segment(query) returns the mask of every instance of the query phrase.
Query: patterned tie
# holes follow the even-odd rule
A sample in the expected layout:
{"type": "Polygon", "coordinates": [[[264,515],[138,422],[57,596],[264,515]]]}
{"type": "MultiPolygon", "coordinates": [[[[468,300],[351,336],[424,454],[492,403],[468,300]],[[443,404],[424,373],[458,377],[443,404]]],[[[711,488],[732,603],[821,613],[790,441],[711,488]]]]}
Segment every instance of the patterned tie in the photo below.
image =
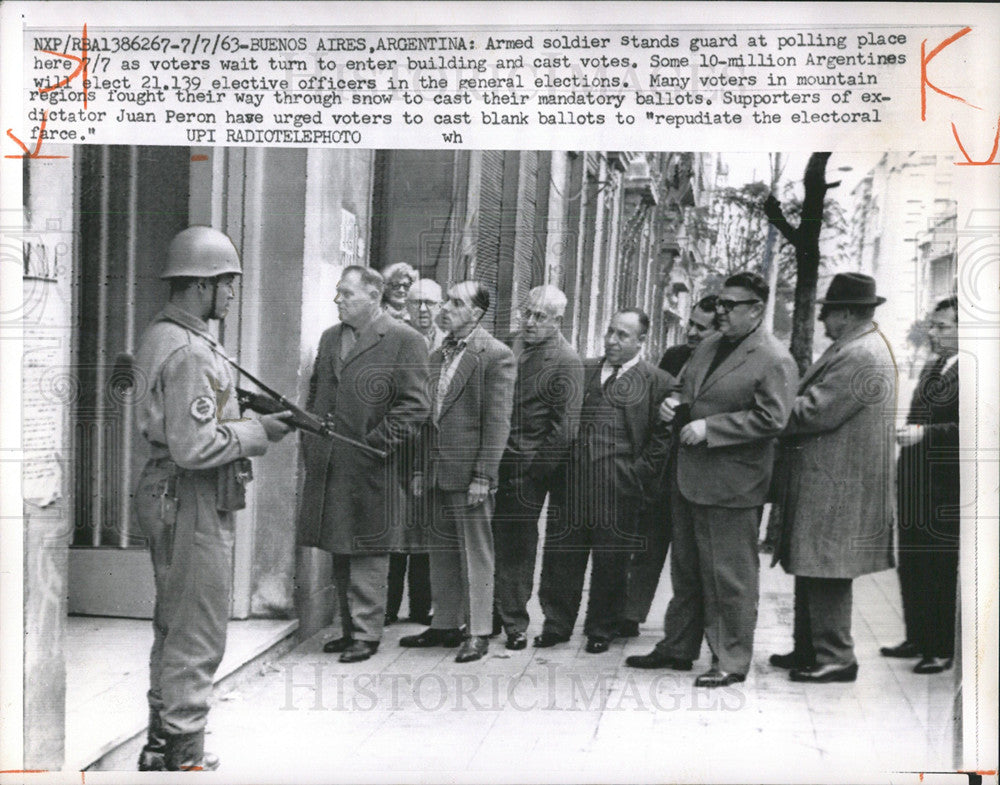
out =
{"type": "Polygon", "coordinates": [[[466,348],[466,340],[456,340],[453,335],[448,335],[444,340],[441,347],[442,355],[442,370],[450,365],[456,355],[457,355],[466,348]]]}

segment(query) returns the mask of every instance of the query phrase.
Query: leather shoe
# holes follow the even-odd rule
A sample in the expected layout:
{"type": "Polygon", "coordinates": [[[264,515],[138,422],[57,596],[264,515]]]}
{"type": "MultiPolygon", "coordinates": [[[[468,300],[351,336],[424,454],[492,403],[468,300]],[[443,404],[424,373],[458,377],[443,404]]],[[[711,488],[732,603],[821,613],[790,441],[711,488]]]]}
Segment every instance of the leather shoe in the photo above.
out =
{"type": "Polygon", "coordinates": [[[369,659],[378,649],[379,645],[379,641],[369,641],[355,640],[352,645],[341,654],[339,661],[343,663],[350,663],[363,661],[369,659]]]}
{"type": "Polygon", "coordinates": [[[566,635],[561,635],[554,633],[544,631],[533,639],[533,645],[537,648],[546,648],[551,647],[557,644],[567,642],[570,636],[566,635]]]}
{"type": "Polygon", "coordinates": [[[849,682],[853,682],[857,679],[858,667],[857,662],[847,666],[841,666],[835,663],[827,663],[804,668],[791,669],[790,680],[795,682],[816,683],[849,682]]]}
{"type": "Polygon", "coordinates": [[[354,643],[354,639],[351,637],[346,636],[328,641],[323,646],[323,651],[326,653],[340,653],[345,651],[354,643]]]}
{"type": "Polygon", "coordinates": [[[507,650],[524,650],[527,646],[527,638],[525,634],[526,633],[518,632],[516,633],[508,634],[505,646],[507,650]]]}
{"type": "Polygon", "coordinates": [[[681,659],[666,655],[655,649],[647,655],[633,655],[626,658],[625,662],[626,666],[635,668],[646,669],[650,669],[667,668],[680,671],[691,671],[693,663],[691,660],[681,659]]]}
{"type": "Polygon", "coordinates": [[[880,647],[880,654],[885,657],[894,658],[919,658],[921,654],[916,644],[907,640],[895,646],[889,647],[880,647]]]}
{"type": "Polygon", "coordinates": [[[601,636],[589,636],[584,650],[588,653],[595,654],[606,653],[610,647],[611,639],[601,636]]]}
{"type": "Polygon", "coordinates": [[[809,658],[802,653],[795,651],[785,654],[772,654],[769,659],[770,664],[776,667],[791,670],[789,669],[809,668],[816,664],[815,656],[809,658]]]}
{"type": "Polygon", "coordinates": [[[421,633],[400,638],[399,645],[409,648],[427,648],[440,645],[446,648],[453,648],[462,644],[463,636],[459,629],[446,629],[428,628],[421,633]]]}
{"type": "Polygon", "coordinates": [[[951,668],[953,662],[953,658],[933,657],[923,657],[913,668],[914,673],[926,675],[940,673],[951,668]]]}
{"type": "Polygon", "coordinates": [[[488,653],[489,640],[489,636],[479,635],[470,635],[465,638],[458,653],[455,658],[455,662],[460,663],[472,662],[482,658],[488,653]]]}
{"type": "Polygon", "coordinates": [[[632,638],[640,636],[639,624],[638,621],[625,619],[619,622],[617,634],[622,638],[632,638]]]}
{"type": "Polygon", "coordinates": [[[708,671],[698,676],[693,684],[697,687],[715,688],[727,686],[745,681],[745,674],[726,672],[713,668],[708,671]]]}

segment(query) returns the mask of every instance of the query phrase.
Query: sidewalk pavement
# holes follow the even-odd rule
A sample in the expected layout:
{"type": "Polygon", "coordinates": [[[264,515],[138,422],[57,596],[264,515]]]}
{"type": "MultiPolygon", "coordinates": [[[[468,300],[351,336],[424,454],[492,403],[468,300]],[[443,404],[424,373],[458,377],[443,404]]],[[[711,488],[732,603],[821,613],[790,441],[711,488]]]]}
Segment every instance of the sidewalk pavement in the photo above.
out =
{"type": "MultiPolygon", "coordinates": [[[[718,690],[694,689],[694,676],[710,667],[707,646],[691,672],[633,670],[623,666],[627,655],[648,652],[656,641],[671,588],[665,574],[653,610],[638,639],[617,640],[606,655],[585,654],[580,619],[572,641],[549,649],[506,652],[502,637],[492,640],[488,659],[464,665],[453,663],[455,649],[402,649],[397,639],[423,627],[401,622],[388,628],[376,656],[365,662],[346,666],[322,651],[323,634],[308,640],[266,670],[220,696],[211,714],[207,747],[221,756],[223,781],[311,782],[342,781],[668,781],[869,781],[881,773],[899,773],[881,780],[914,779],[903,772],[951,771],[954,672],[922,677],[910,672],[914,661],[882,659],[877,647],[902,641],[902,622],[895,573],[890,571],[855,581],[853,632],[861,671],[854,684],[800,685],[767,663],[768,654],[791,649],[792,580],[762,555],[760,608],[753,667],[746,683],[718,690]]],[[[540,631],[541,613],[534,599],[529,637],[540,631]]]]}

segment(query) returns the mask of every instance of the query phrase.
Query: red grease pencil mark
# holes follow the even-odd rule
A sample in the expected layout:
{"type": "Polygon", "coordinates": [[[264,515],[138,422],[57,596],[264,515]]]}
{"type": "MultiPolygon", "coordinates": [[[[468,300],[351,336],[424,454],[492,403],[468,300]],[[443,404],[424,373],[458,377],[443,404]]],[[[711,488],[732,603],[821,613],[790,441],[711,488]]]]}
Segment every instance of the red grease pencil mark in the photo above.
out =
{"type": "MultiPolygon", "coordinates": [[[[927,38],[921,42],[920,82],[921,108],[921,121],[926,121],[927,111],[927,87],[945,97],[959,102],[979,111],[983,111],[982,107],[977,106],[957,95],[948,92],[938,87],[928,79],[927,68],[930,62],[946,48],[972,31],[972,27],[966,26],[940,43],[928,55],[926,52],[927,38]]],[[[983,166],[1000,165],[996,160],[997,154],[1000,149],[1000,118],[998,118],[997,130],[995,135],[992,149],[988,158],[983,161],[976,161],[972,160],[960,138],[955,123],[951,123],[952,132],[958,147],[965,160],[952,162],[957,166],[983,166]]]]}
{"type": "Polygon", "coordinates": [[[207,161],[209,157],[203,154],[199,154],[197,155],[193,155],[189,158],[192,162],[196,162],[207,161]]]}
{"type": "Polygon", "coordinates": [[[28,150],[27,146],[17,137],[12,133],[12,129],[7,129],[7,134],[24,152],[20,155],[14,155],[8,154],[3,157],[10,159],[20,159],[26,156],[31,159],[63,159],[69,157],[60,155],[40,155],[39,153],[42,143],[47,117],[47,110],[43,110],[43,118],[40,125],[38,135],[33,152],[28,150]]]}
{"type": "Polygon", "coordinates": [[[957,166],[977,166],[1000,165],[995,159],[1000,148],[1000,117],[998,117],[997,131],[995,135],[993,146],[989,158],[984,161],[973,161],[970,157],[960,139],[955,124],[951,122],[951,126],[954,137],[962,154],[967,159],[963,162],[957,161],[953,164],[957,166]]]}
{"type": "Polygon", "coordinates": [[[934,91],[944,96],[964,103],[977,109],[981,109],[958,96],[944,91],[929,81],[927,77],[927,64],[947,47],[970,32],[972,28],[967,26],[935,47],[929,55],[925,55],[927,39],[924,39],[921,43],[921,120],[926,122],[926,87],[930,87],[934,91]]]}

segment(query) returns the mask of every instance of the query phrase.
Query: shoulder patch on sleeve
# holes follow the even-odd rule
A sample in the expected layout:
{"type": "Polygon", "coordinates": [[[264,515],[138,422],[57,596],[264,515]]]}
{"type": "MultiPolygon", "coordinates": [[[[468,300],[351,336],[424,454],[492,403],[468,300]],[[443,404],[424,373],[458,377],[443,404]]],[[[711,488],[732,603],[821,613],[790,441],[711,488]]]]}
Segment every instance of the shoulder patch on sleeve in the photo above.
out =
{"type": "Polygon", "coordinates": [[[199,423],[204,424],[208,422],[215,416],[216,410],[215,402],[208,396],[199,396],[193,400],[190,409],[191,416],[199,423]]]}

